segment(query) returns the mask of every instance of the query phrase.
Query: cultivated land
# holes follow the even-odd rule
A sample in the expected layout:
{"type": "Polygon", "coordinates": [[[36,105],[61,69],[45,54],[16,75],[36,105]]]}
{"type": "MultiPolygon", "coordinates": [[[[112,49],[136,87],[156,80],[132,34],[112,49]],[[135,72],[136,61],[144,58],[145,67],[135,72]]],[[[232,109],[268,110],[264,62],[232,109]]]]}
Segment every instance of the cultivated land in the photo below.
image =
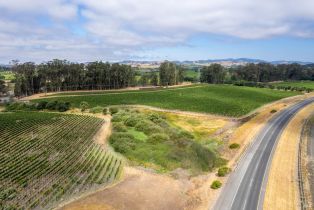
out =
{"type": "Polygon", "coordinates": [[[272,83],[273,85],[278,86],[284,86],[299,87],[303,87],[307,88],[314,89],[314,81],[292,81],[290,82],[280,82],[272,83]]]}
{"type": "Polygon", "coordinates": [[[93,117],[78,115],[38,112],[18,112],[16,113],[0,113],[0,205],[1,209],[16,209],[49,208],[66,198],[69,198],[95,188],[102,187],[115,180],[120,174],[123,164],[123,160],[111,151],[95,143],[93,138],[95,134],[103,124],[103,120],[93,117]]]}
{"type": "Polygon", "coordinates": [[[201,85],[197,86],[186,87],[162,90],[148,91],[138,91],[113,93],[93,94],[84,93],[84,95],[67,97],[56,97],[32,100],[34,102],[42,100],[50,101],[57,100],[69,101],[76,107],[78,107],[82,101],[87,101],[92,107],[96,106],[123,105],[123,104],[127,105],[138,104],[158,107],[160,108],[207,113],[236,117],[242,116],[267,103],[283,98],[300,94],[297,92],[293,92],[265,89],[246,87],[238,87],[227,85],[201,85]]]}

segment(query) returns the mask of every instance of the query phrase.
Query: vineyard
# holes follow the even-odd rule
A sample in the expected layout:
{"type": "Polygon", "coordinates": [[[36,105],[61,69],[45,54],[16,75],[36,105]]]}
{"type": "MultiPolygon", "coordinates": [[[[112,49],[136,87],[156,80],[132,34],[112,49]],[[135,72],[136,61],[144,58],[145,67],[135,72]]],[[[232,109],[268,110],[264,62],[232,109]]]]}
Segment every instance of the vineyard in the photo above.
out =
{"type": "Polygon", "coordinates": [[[86,191],[99,187],[104,186],[114,180],[120,175],[123,163],[123,160],[108,149],[94,143],[93,137],[104,122],[100,119],[86,116],[53,113],[23,112],[15,113],[0,113],[0,209],[34,209],[51,208],[60,202],[86,191]]]}

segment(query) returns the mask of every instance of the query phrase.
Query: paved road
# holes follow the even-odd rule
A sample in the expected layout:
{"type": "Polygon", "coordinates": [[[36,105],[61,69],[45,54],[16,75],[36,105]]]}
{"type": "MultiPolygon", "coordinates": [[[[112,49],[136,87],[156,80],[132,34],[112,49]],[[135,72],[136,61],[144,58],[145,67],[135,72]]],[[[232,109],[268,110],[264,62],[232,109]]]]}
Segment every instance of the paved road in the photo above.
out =
{"type": "Polygon", "coordinates": [[[277,144],[277,140],[288,123],[295,114],[301,109],[310,103],[314,102],[314,98],[312,98],[298,103],[276,114],[261,130],[240,160],[237,167],[230,176],[221,193],[213,209],[216,210],[251,210],[262,209],[267,180],[270,164],[274,150],[277,144]]]}

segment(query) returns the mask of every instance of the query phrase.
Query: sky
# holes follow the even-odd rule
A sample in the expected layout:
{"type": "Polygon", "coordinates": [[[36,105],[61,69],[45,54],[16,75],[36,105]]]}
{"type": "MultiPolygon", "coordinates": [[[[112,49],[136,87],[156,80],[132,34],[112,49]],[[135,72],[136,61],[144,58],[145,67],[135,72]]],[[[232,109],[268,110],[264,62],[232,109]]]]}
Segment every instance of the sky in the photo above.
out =
{"type": "Polygon", "coordinates": [[[79,62],[83,62],[100,60],[107,61],[136,60],[189,60],[235,58],[255,58],[270,61],[280,60],[305,61],[314,61],[314,0],[308,0],[147,0],[5,0],[0,0],[0,63],[7,64],[12,60],[42,62],[56,58],[79,62]]]}

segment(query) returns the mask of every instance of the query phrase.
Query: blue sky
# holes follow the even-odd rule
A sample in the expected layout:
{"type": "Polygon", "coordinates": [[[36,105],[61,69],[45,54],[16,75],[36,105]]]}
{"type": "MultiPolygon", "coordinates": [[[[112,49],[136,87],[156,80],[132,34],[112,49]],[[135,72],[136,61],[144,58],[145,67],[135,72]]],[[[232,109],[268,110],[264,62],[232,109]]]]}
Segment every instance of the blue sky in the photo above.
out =
{"type": "Polygon", "coordinates": [[[230,58],[238,58],[242,57],[263,59],[268,61],[283,60],[314,61],[314,0],[266,0],[262,1],[244,0],[184,0],[104,0],[51,0],[47,1],[37,0],[11,0],[9,1],[0,1],[0,63],[7,63],[13,60],[41,62],[56,58],[82,62],[97,60],[115,61],[128,59],[141,60],[188,60],[230,58]]]}

